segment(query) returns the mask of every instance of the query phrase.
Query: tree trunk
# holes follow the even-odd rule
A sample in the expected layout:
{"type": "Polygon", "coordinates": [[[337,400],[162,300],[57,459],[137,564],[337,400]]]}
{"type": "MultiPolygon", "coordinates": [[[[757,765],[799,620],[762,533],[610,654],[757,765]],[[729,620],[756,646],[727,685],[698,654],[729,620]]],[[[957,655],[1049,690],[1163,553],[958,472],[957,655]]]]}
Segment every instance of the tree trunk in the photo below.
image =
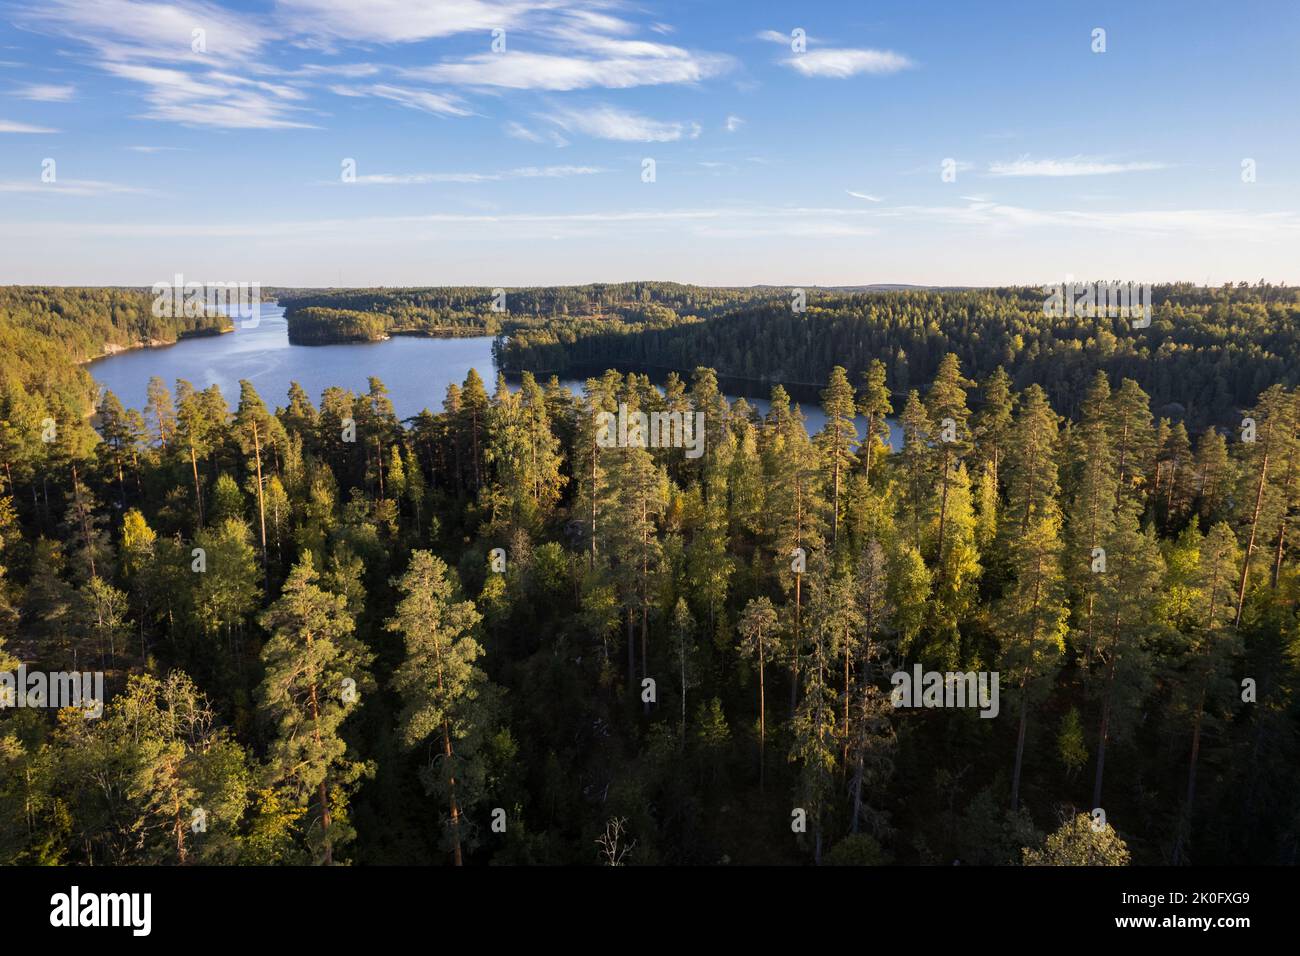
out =
{"type": "Polygon", "coordinates": [[[791,682],[790,701],[791,717],[793,718],[797,709],[798,699],[800,637],[800,601],[801,573],[795,573],[795,629],[793,639],[793,644],[791,670],[791,682]]]}
{"type": "Polygon", "coordinates": [[[190,453],[195,490],[198,515],[198,522],[199,528],[204,528],[204,507],[197,465],[197,459],[193,443],[191,441],[190,446],[190,453]]]}
{"type": "Polygon", "coordinates": [[[260,456],[260,444],[256,419],[253,423],[253,433],[255,449],[255,459],[261,542],[262,560],[264,572],[269,590],[269,571],[264,501],[262,483],[262,476],[260,456]]]}
{"type": "Polygon", "coordinates": [[[1239,630],[1243,609],[1248,579],[1249,568],[1255,544],[1258,521],[1267,477],[1269,456],[1266,450],[1262,459],[1259,479],[1256,496],[1251,519],[1251,528],[1244,556],[1238,594],[1238,604],[1234,624],[1239,630]]]}
{"type": "Polygon", "coordinates": [[[874,409],[868,416],[866,435],[866,440],[867,450],[864,475],[864,482],[867,488],[870,489],[870,477],[872,464],[875,439],[875,413],[874,409]]]}
{"type": "MultiPolygon", "coordinates": [[[[449,808],[450,812],[453,842],[453,859],[455,867],[463,866],[462,850],[459,832],[460,818],[460,813],[455,794],[455,780],[452,776],[449,780],[449,808]]],[[[443,729],[444,755],[450,765],[452,757],[452,751],[448,723],[444,721],[443,729]]],[[[441,677],[438,681],[441,685],[441,677]]]]}
{"type": "MultiPolygon", "coordinates": [[[[318,796],[321,812],[324,854],[323,863],[327,866],[333,866],[332,839],[329,834],[332,823],[328,783],[328,774],[319,783],[318,796]]],[[[314,680],[310,687],[310,706],[313,723],[313,736],[318,750],[322,747],[319,725],[319,702],[317,685],[314,680]]],[[[309,647],[312,641],[309,633],[306,639],[309,647]]]]}
{"type": "Polygon", "coordinates": [[[633,609],[630,602],[627,607],[627,643],[628,665],[628,682],[630,687],[635,687],[636,681],[635,648],[635,634],[633,620],[633,609]]]}
{"type": "Polygon", "coordinates": [[[1016,752],[1013,775],[1011,806],[1013,813],[1019,809],[1019,795],[1023,756],[1026,733],[1028,704],[1027,695],[1022,693],[1021,708],[1016,752]]]}
{"type": "Polygon", "coordinates": [[[1191,823],[1194,803],[1196,776],[1203,715],[1204,711],[1205,689],[1203,685],[1195,719],[1189,768],[1186,801],[1176,843],[1173,853],[1173,861],[1176,866],[1182,862],[1185,842],[1191,823]]]}
{"type": "Polygon", "coordinates": [[[87,557],[92,578],[97,577],[96,567],[94,557],[94,550],[91,539],[87,520],[86,511],[82,502],[77,467],[74,460],[72,464],[72,474],[74,489],[74,496],[80,525],[87,552],[87,557]]]}
{"type": "Polygon", "coordinates": [[[1095,775],[1092,808],[1101,807],[1101,796],[1104,772],[1105,757],[1110,711],[1110,691],[1108,691],[1104,702],[1099,735],[1097,762],[1095,775]]]}
{"type": "Polygon", "coordinates": [[[936,574],[942,581],[945,537],[946,514],[949,490],[949,453],[946,446],[943,454],[941,503],[938,528],[938,552],[936,562],[936,574]]]}

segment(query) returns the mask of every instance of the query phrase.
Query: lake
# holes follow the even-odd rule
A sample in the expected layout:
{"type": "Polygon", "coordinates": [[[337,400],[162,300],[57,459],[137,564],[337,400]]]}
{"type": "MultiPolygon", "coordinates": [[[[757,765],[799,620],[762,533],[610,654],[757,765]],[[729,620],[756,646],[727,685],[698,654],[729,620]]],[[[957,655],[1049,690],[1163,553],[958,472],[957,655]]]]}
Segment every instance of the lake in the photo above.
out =
{"type": "MultiPolygon", "coordinates": [[[[340,386],[356,392],[368,391],[368,378],[375,375],[385,383],[399,419],[414,416],[426,408],[439,412],[449,383],[461,384],[471,367],[479,372],[490,394],[494,390],[497,373],[491,350],[492,337],[440,338],[396,336],[384,342],[307,346],[289,344],[283,308],[263,304],[257,327],[245,329],[236,318],[234,331],[223,335],[186,339],[167,347],[132,350],[96,360],[87,367],[97,382],[112,391],[129,408],[144,409],[149,378],[159,376],[174,393],[176,379],[186,379],[200,390],[217,384],[232,407],[238,400],[240,379],[249,379],[270,409],[287,403],[289,384],[296,380],[317,403],[326,386],[340,386]]],[[[826,419],[818,404],[802,405],[810,433],[820,430],[826,419]]],[[[899,448],[900,438],[896,424],[891,421],[891,445],[899,448]]],[[[770,403],[765,399],[745,399],[765,413],[770,403]]],[[[576,393],[581,393],[582,383],[573,379],[562,383],[576,393]]],[[[859,435],[865,430],[865,419],[857,419],[859,435]]]]}

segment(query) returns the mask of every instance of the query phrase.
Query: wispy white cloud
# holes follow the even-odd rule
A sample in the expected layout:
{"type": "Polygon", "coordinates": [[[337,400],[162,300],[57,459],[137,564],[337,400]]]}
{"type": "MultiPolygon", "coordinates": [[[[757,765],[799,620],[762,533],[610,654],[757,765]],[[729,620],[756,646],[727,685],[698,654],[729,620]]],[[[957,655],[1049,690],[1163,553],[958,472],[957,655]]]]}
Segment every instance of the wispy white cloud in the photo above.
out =
{"type": "Polygon", "coordinates": [[[169,151],[190,151],[185,147],[166,146],[144,145],[132,145],[125,148],[131,151],[148,154],[169,151]]]}
{"type": "Polygon", "coordinates": [[[698,137],[702,131],[698,123],[666,122],[608,105],[589,108],[567,108],[546,114],[542,117],[567,131],[602,139],[630,142],[669,142],[698,137]]]}
{"type": "Polygon", "coordinates": [[[525,141],[535,143],[543,143],[543,136],[516,121],[508,121],[503,128],[508,136],[525,141]]]}
{"type": "Polygon", "coordinates": [[[172,0],[168,2],[117,0],[53,0],[26,8],[18,19],[23,26],[78,42],[91,49],[95,63],[113,77],[139,85],[146,108],[140,117],[195,126],[243,129],[308,127],[295,112],[306,94],[292,86],[256,78],[274,73],[258,56],[277,35],[268,18],[231,11],[202,0],[172,0]]]}
{"type": "Polygon", "coordinates": [[[338,95],[354,97],[374,96],[396,102],[405,107],[436,115],[453,116],[473,116],[473,111],[467,108],[459,97],[426,89],[418,89],[387,84],[374,84],[360,87],[333,86],[330,90],[338,95]]]}
{"type": "Polygon", "coordinates": [[[915,66],[908,57],[888,50],[842,48],[813,50],[785,58],[782,63],[807,77],[838,78],[847,78],[860,74],[889,75],[915,66]]]}
{"type": "Polygon", "coordinates": [[[57,133],[59,130],[19,122],[0,119],[0,133],[38,134],[47,133],[57,133]]]}
{"type": "MultiPolygon", "coordinates": [[[[409,0],[279,0],[270,14],[234,11],[205,0],[49,0],[20,14],[20,25],[80,44],[91,51],[94,63],[117,78],[136,83],[147,106],[143,118],[228,128],[283,128],[313,126],[298,113],[319,78],[339,84],[328,88],[337,95],[381,97],[420,111],[446,116],[477,115],[464,98],[464,91],[618,89],[642,86],[696,83],[731,69],[735,62],[731,56],[693,51],[668,43],[637,38],[638,25],[612,12],[621,7],[606,0],[442,0],[412,4],[409,0]],[[375,62],[312,63],[284,69],[266,51],[277,44],[336,54],[344,43],[407,44],[477,31],[483,37],[481,52],[422,65],[375,62]],[[507,30],[506,52],[490,52],[491,30],[507,30]],[[355,85],[387,71],[399,81],[355,85]],[[512,43],[515,36],[527,36],[533,49],[522,50],[512,43]]],[[[42,91],[49,100],[61,95],[51,85],[42,91]]]]}
{"type": "Polygon", "coordinates": [[[557,166],[535,167],[531,166],[496,172],[485,173],[471,172],[416,173],[385,173],[357,176],[355,182],[359,184],[386,185],[415,185],[448,183],[467,184],[527,179],[552,179],[599,174],[608,171],[600,167],[584,166],[557,166]]]}
{"type": "Polygon", "coordinates": [[[359,3],[352,0],[278,0],[276,11],[286,32],[332,36],[342,41],[359,42],[405,43],[471,32],[482,32],[486,35],[491,29],[523,26],[530,15],[568,4],[551,0],[438,0],[416,3],[409,0],[367,0],[359,3]]]}
{"type": "Polygon", "coordinates": [[[144,98],[148,107],[142,118],[177,122],[185,125],[230,128],[302,128],[313,125],[296,119],[294,102],[303,98],[303,92],[289,87],[257,81],[227,73],[215,71],[201,73],[122,62],[108,62],[104,67],[113,75],[145,86],[144,98]]]}
{"type": "Polygon", "coordinates": [[[738,205],[698,208],[608,210],[588,213],[433,213],[421,215],[280,221],[267,220],[228,222],[194,221],[60,222],[47,219],[0,223],[0,235],[46,238],[166,238],[195,236],[221,238],[316,238],[327,235],[352,238],[358,235],[392,236],[397,229],[404,238],[419,228],[424,238],[518,239],[535,235],[547,238],[557,234],[625,235],[628,228],[690,230],[697,234],[724,237],[771,235],[846,236],[893,232],[896,223],[933,222],[1003,233],[1048,229],[1058,236],[1063,227],[1130,234],[1173,235],[1214,242],[1226,235],[1248,242],[1295,241],[1300,235],[1300,216],[1293,212],[1254,213],[1237,209],[1138,210],[1121,212],[1083,212],[1072,210],[1042,210],[992,203],[945,206],[857,207],[850,208],[738,205]]]}
{"type": "Polygon", "coordinates": [[[360,79],[377,75],[382,71],[381,67],[372,63],[355,63],[351,64],[306,64],[299,68],[298,73],[311,76],[324,75],[349,79],[360,79]]]}
{"type": "Polygon", "coordinates": [[[883,201],[880,197],[864,193],[863,193],[850,190],[846,191],[849,196],[859,199],[875,203],[879,203],[883,201]]]}
{"type": "Polygon", "coordinates": [[[405,71],[407,75],[429,82],[474,88],[500,88],[522,90],[567,91],[591,88],[619,89],[651,85],[695,83],[725,71],[733,63],[729,57],[709,54],[697,55],[682,51],[669,55],[648,53],[641,55],[627,54],[603,57],[595,57],[533,52],[486,53],[405,71]]]}
{"type": "Polygon", "coordinates": [[[735,115],[728,115],[725,121],[724,126],[725,131],[729,133],[733,133],[740,129],[745,123],[744,119],[735,115]]]}
{"type": "Polygon", "coordinates": [[[1131,172],[1150,171],[1168,168],[1164,162],[1115,162],[1093,157],[1077,156],[1066,159],[1032,159],[1027,155],[1010,162],[994,162],[989,166],[988,175],[1006,177],[1067,177],[1109,175],[1131,172]]]}
{"type": "Polygon", "coordinates": [[[212,57],[216,63],[253,57],[274,35],[265,19],[234,12],[201,0],[172,0],[168,2],[148,2],[144,0],[48,0],[40,5],[27,5],[17,18],[24,26],[48,31],[89,44],[104,58],[119,60],[192,60],[198,62],[200,57],[212,57]],[[195,52],[195,30],[201,30],[203,52],[195,52]]]}
{"type": "Polygon", "coordinates": [[[558,129],[550,128],[540,131],[535,130],[516,121],[508,121],[503,128],[505,133],[512,138],[539,144],[548,143],[557,147],[563,147],[568,145],[568,140],[560,133],[558,129]]]}
{"type": "Polygon", "coordinates": [[[1300,215],[1290,211],[1260,213],[1237,209],[1213,209],[1205,208],[1104,210],[1037,209],[972,198],[965,205],[888,207],[888,214],[899,218],[985,228],[1000,231],[1046,228],[1056,230],[1074,229],[1158,236],[1187,236],[1210,240],[1230,235],[1245,241],[1283,240],[1293,242],[1300,238],[1300,215]]]}
{"type": "Polygon", "coordinates": [[[21,99],[39,102],[67,102],[72,100],[76,92],[76,87],[72,84],[28,84],[12,91],[11,95],[21,99]]]}
{"type": "MultiPolygon", "coordinates": [[[[787,46],[791,45],[794,39],[790,32],[783,33],[776,30],[768,29],[760,31],[755,35],[755,39],[787,46]]],[[[813,36],[808,35],[805,30],[803,40],[807,43],[819,43],[821,40],[813,36]]]]}
{"type": "Polygon", "coordinates": [[[109,182],[91,180],[59,179],[54,182],[46,183],[33,180],[16,180],[0,181],[0,193],[22,193],[69,196],[95,196],[113,194],[152,194],[152,190],[109,182]]]}

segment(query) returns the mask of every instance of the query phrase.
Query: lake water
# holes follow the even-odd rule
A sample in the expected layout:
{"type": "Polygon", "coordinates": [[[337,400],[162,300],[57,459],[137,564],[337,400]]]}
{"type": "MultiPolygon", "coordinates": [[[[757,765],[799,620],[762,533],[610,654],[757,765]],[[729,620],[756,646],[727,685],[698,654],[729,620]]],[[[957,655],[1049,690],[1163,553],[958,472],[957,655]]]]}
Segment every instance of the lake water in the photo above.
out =
{"type": "MultiPolygon", "coordinates": [[[[270,409],[286,404],[290,383],[296,380],[317,403],[325,387],[338,386],[365,393],[370,375],[383,380],[399,418],[413,417],[425,408],[440,412],[448,383],[462,383],[470,368],[477,369],[490,393],[494,390],[497,372],[491,352],[492,337],[448,338],[395,337],[383,342],[309,346],[290,345],[282,307],[263,304],[257,327],[245,329],[237,318],[234,331],[223,335],[188,339],[171,346],[131,351],[93,361],[88,369],[97,382],[112,391],[129,408],[144,409],[149,378],[157,376],[174,392],[176,379],[186,379],[200,390],[217,384],[232,407],[238,400],[240,379],[249,379],[270,409]]],[[[809,403],[802,406],[811,433],[820,430],[826,419],[819,406],[809,403]]],[[[746,399],[765,413],[770,403],[764,399],[746,399]]],[[[891,442],[897,449],[900,437],[896,425],[891,422],[891,442]]],[[[575,380],[562,383],[577,394],[583,384],[575,380]]],[[[858,432],[862,435],[866,420],[858,419],[858,432]]]]}

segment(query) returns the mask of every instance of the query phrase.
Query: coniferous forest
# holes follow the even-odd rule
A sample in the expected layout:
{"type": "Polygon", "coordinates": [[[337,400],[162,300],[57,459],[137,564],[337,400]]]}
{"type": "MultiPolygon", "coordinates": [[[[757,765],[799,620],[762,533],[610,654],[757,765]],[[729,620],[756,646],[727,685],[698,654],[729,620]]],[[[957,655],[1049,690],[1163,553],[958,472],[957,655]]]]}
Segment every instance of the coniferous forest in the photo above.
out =
{"type": "Polygon", "coordinates": [[[1109,319],[1047,319],[1035,289],[810,291],[807,312],[792,311],[788,291],[635,284],[526,291],[503,317],[489,289],[282,292],[291,320],[319,340],[406,331],[495,333],[503,376],[493,383],[471,371],[436,407],[400,421],[377,368],[366,390],[270,395],[151,380],[146,408],[127,408],[77,364],[106,352],[221,330],[219,316],[155,324],[143,289],[0,289],[0,671],[103,672],[103,716],[34,707],[0,709],[0,864],[1198,864],[1295,864],[1300,847],[1300,391],[1300,296],[1287,286],[1159,287],[1149,328],[1109,319]],[[896,674],[923,672],[997,674],[993,708],[899,703],[896,674]],[[609,440],[605,415],[703,415],[703,451],[609,440]],[[727,376],[764,384],[768,411],[724,396],[727,376]],[[827,424],[809,435],[795,390],[821,405],[827,424]],[[556,376],[591,368],[579,395],[556,376]]]}

